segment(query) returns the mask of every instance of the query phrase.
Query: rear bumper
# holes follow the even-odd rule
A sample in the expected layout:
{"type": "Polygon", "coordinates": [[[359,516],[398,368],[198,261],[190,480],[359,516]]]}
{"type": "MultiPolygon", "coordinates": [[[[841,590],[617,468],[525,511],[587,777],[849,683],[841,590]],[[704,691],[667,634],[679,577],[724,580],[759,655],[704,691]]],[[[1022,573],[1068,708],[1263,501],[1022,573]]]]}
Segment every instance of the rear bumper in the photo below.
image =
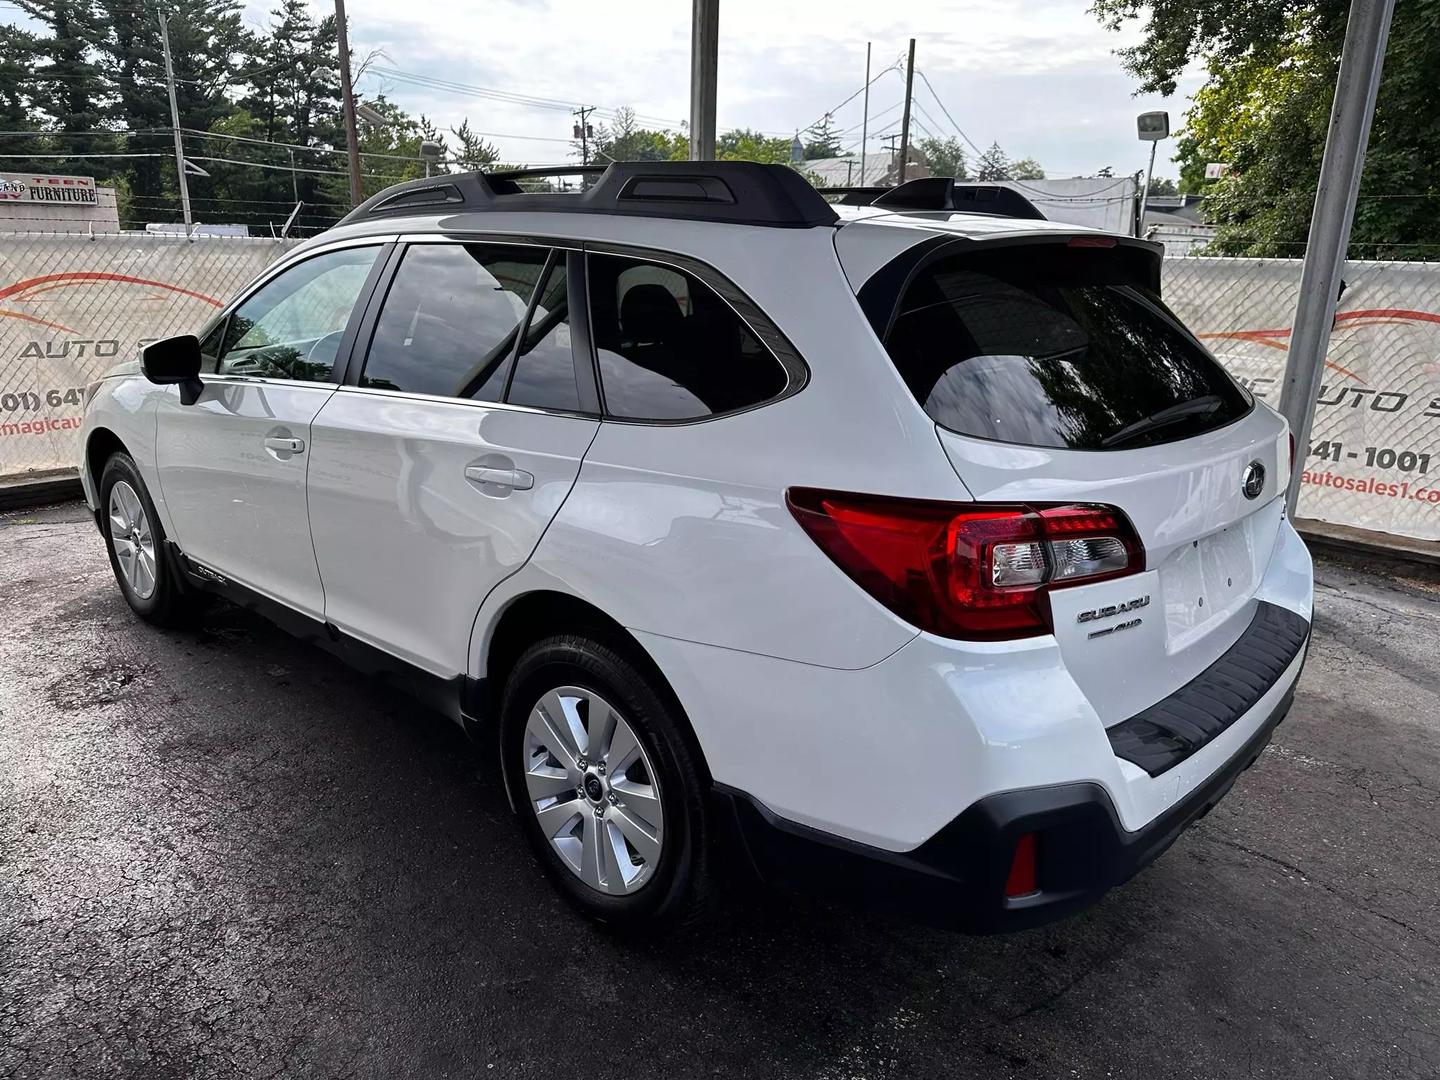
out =
{"type": "Polygon", "coordinates": [[[717,794],[749,860],[762,880],[860,904],[947,928],[984,933],[1023,929],[1064,917],[1088,906],[1159,856],[1188,826],[1208,812],[1261,753],[1291,706],[1302,657],[1282,694],[1250,736],[1220,768],[1142,828],[1126,831],[1106,788],[1093,782],[1063,784],[992,794],[977,801],[927,841],[911,851],[895,852],[858,843],[780,818],[743,792],[717,785],[717,794]],[[1017,841],[1023,834],[1036,833],[1038,891],[1023,897],[1007,898],[1005,887],[1017,841]]]}

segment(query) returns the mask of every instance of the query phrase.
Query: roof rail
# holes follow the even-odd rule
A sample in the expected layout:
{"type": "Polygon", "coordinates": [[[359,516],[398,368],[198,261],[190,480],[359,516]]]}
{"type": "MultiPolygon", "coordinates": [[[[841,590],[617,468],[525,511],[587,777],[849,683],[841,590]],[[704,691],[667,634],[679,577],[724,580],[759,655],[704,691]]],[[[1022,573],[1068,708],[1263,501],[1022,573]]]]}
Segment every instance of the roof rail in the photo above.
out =
{"type": "Polygon", "coordinates": [[[1028,198],[1011,188],[997,184],[961,182],[948,177],[928,177],[910,181],[886,192],[874,200],[872,205],[893,210],[946,210],[1045,221],[1045,216],[1028,198]]]}
{"type": "Polygon", "coordinates": [[[575,166],[550,169],[522,169],[489,174],[478,172],[447,175],[405,182],[385,189],[348,213],[339,224],[393,215],[438,212],[449,214],[496,210],[557,211],[687,219],[777,227],[808,227],[834,224],[839,218],[817,190],[797,172],[787,166],[731,161],[681,162],[626,161],[601,166],[575,166]],[[525,192],[517,181],[552,176],[596,174],[600,177],[581,193],[525,192]]]}

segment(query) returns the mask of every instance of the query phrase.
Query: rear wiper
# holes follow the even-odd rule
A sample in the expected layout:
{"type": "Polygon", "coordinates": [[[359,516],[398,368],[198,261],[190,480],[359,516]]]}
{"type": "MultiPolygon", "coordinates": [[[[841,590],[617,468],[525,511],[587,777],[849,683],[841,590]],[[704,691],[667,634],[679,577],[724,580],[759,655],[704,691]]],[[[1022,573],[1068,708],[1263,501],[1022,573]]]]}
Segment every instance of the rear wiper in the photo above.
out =
{"type": "Polygon", "coordinates": [[[1122,444],[1140,436],[1193,417],[1211,415],[1223,405],[1223,400],[1219,395],[1209,394],[1165,408],[1131,423],[1100,440],[1101,447],[1108,448],[1122,444]]]}

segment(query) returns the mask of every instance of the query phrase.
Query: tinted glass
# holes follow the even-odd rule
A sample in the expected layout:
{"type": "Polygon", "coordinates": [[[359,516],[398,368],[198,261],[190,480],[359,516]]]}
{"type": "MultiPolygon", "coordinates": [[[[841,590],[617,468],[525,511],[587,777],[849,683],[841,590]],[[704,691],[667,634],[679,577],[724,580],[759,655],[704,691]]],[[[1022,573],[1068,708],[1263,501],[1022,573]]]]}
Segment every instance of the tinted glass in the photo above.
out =
{"type": "Polygon", "coordinates": [[[549,251],[542,248],[481,244],[415,244],[406,251],[387,294],[375,328],[360,382],[362,386],[496,402],[501,398],[515,339],[549,251]]]}
{"type": "Polygon", "coordinates": [[[575,411],[580,407],[570,335],[566,262],[563,256],[554,264],[526,329],[507,399],[511,403],[541,408],[575,411]]]}
{"type": "Polygon", "coordinates": [[[343,333],[368,274],[379,252],[379,247],[357,247],[328,252],[306,260],[281,273],[248,298],[230,316],[216,370],[223,374],[242,374],[260,377],[329,382],[336,381],[334,366],[343,333]]]}
{"type": "Polygon", "coordinates": [[[616,256],[589,256],[589,290],[593,332],[607,411],[617,417],[660,420],[691,419],[753,406],[781,394],[788,382],[784,369],[733,310],[705,283],[672,267],[616,256]]]}
{"type": "Polygon", "coordinates": [[[1089,450],[1131,448],[1193,436],[1235,420],[1250,408],[1249,398],[1153,295],[1128,281],[1110,251],[1023,247],[984,255],[965,255],[937,262],[911,285],[886,343],[890,355],[918,401],[937,424],[963,434],[1016,444],[1089,450]]]}

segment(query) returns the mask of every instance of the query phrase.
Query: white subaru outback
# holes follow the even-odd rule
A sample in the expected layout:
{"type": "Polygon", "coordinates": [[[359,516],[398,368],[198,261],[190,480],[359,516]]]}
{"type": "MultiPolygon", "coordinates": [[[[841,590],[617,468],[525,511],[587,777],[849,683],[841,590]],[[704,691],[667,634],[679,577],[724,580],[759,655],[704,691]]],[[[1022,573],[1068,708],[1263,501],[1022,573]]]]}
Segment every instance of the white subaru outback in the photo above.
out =
{"type": "Polygon", "coordinates": [[[579,909],[614,926],[676,929],[703,913],[719,876],[715,844],[727,838],[762,879],[823,889],[964,929],[1027,927],[1088,905],[1156,856],[1255,760],[1289,707],[1307,648],[1312,600],[1311,561],[1283,509],[1293,453],[1284,421],[1234,382],[1158,299],[1160,251],[1152,244],[1024,217],[977,213],[949,181],[916,181],[865,207],[835,209],[791,169],[743,163],[617,163],[583,193],[527,193],[520,174],[455,175],[393,186],[274,264],[196,336],[162,340],[91,389],[80,472],[124,597],[141,618],[171,624],[213,592],[266,612],[288,629],[408,688],[499,748],[507,793],[540,863],[579,909]]]}

